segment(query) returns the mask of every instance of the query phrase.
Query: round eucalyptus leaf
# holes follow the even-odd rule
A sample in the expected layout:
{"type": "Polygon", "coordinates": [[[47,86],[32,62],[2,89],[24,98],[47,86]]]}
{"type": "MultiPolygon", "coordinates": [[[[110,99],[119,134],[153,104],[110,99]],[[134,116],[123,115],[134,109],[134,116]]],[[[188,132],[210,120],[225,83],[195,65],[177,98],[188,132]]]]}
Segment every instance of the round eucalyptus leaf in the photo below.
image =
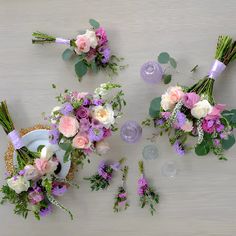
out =
{"type": "Polygon", "coordinates": [[[169,84],[171,82],[172,76],[173,75],[165,75],[163,76],[164,84],[169,84]]]}
{"type": "Polygon", "coordinates": [[[222,139],[221,141],[223,149],[226,150],[230,149],[235,143],[235,138],[233,134],[229,136],[228,135],[228,139],[222,139]]]}
{"type": "Polygon", "coordinates": [[[65,50],[62,55],[63,60],[66,61],[70,60],[74,54],[74,51],[68,48],[68,49],[65,50]]]}
{"type": "Polygon", "coordinates": [[[195,153],[199,156],[203,156],[208,154],[210,150],[210,148],[207,142],[203,141],[202,143],[197,145],[195,148],[195,153]]]}
{"type": "Polygon", "coordinates": [[[174,58],[170,57],[169,61],[171,65],[175,70],[177,66],[177,63],[174,58]]]}
{"type": "Polygon", "coordinates": [[[163,52],[159,54],[158,58],[158,62],[162,64],[167,64],[169,61],[170,57],[168,53],[167,52],[163,52]]]}
{"type": "Polygon", "coordinates": [[[158,98],[155,98],[151,101],[149,111],[149,115],[153,118],[157,117],[159,115],[161,104],[160,105],[161,101],[161,97],[156,97],[158,98]]]}
{"type": "Polygon", "coordinates": [[[82,60],[80,61],[78,61],[75,65],[75,71],[78,77],[81,78],[87,73],[87,67],[86,63],[82,60]]]}
{"type": "Polygon", "coordinates": [[[99,28],[100,26],[100,25],[96,20],[92,19],[90,19],[89,22],[91,26],[95,29],[99,28]]]}

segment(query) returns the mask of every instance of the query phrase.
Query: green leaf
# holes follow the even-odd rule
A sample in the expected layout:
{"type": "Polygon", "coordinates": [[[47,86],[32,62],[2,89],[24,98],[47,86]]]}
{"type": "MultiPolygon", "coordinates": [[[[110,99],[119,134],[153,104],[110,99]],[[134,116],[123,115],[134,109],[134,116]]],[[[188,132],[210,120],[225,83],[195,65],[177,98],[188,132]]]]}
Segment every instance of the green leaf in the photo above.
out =
{"type": "Polygon", "coordinates": [[[100,26],[100,25],[96,20],[92,19],[90,19],[89,22],[91,26],[95,29],[99,28],[100,26]]]}
{"type": "Polygon", "coordinates": [[[198,144],[195,148],[195,153],[199,156],[203,156],[208,154],[210,150],[210,148],[208,144],[209,143],[204,140],[201,144],[198,144]]]}
{"type": "Polygon", "coordinates": [[[37,149],[37,152],[41,152],[42,150],[45,146],[46,145],[39,145],[37,149]]]}
{"type": "Polygon", "coordinates": [[[164,84],[169,84],[171,81],[172,77],[173,76],[169,74],[169,75],[164,74],[163,76],[164,84]]]}
{"type": "Polygon", "coordinates": [[[98,68],[96,63],[94,59],[91,63],[91,68],[94,73],[97,73],[98,72],[98,68]]]}
{"type": "Polygon", "coordinates": [[[52,84],[52,88],[55,89],[56,89],[56,85],[54,84],[52,84]]]}
{"type": "Polygon", "coordinates": [[[70,60],[74,54],[74,51],[68,48],[68,49],[65,50],[62,55],[63,60],[66,61],[70,60]]]}
{"type": "Polygon", "coordinates": [[[71,144],[69,143],[59,143],[59,147],[63,150],[66,151],[71,148],[71,144]]]}
{"type": "Polygon", "coordinates": [[[87,67],[86,63],[82,60],[78,62],[75,64],[75,71],[78,77],[81,78],[87,73],[87,67]]]}
{"type": "Polygon", "coordinates": [[[158,98],[155,98],[151,101],[149,110],[149,114],[152,118],[156,118],[159,114],[161,105],[160,106],[161,101],[161,97],[156,97],[158,98]]]}
{"type": "Polygon", "coordinates": [[[159,54],[158,58],[158,62],[162,64],[165,64],[169,62],[170,57],[168,53],[167,52],[163,52],[159,54]]]}
{"type": "Polygon", "coordinates": [[[223,149],[226,150],[230,149],[235,143],[235,138],[233,134],[232,133],[229,137],[228,135],[228,139],[222,139],[221,141],[223,149]]]}
{"type": "Polygon", "coordinates": [[[170,57],[169,60],[170,63],[173,68],[176,69],[177,65],[177,63],[174,58],[170,57]]]}

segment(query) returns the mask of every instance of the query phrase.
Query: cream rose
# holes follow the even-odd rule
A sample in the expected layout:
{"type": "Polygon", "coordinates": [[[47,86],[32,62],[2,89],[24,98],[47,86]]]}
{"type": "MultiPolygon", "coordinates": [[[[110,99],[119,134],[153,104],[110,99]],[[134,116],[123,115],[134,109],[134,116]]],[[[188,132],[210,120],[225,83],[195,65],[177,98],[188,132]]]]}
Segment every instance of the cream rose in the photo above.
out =
{"type": "Polygon", "coordinates": [[[174,105],[174,104],[171,103],[169,96],[166,92],[165,94],[162,95],[161,100],[161,106],[163,109],[165,111],[173,109],[174,105]]]}
{"type": "Polygon", "coordinates": [[[204,117],[211,112],[213,108],[210,103],[206,100],[202,100],[202,101],[197,102],[191,110],[191,112],[192,116],[198,119],[200,119],[204,117]]]}
{"type": "Polygon", "coordinates": [[[7,182],[8,186],[12,189],[18,194],[20,194],[22,192],[27,191],[30,186],[30,182],[27,180],[22,176],[15,176],[7,180],[7,182]]]}
{"type": "Polygon", "coordinates": [[[95,49],[97,47],[98,43],[97,36],[96,38],[96,33],[94,31],[90,30],[86,30],[86,33],[84,35],[88,38],[90,42],[90,46],[95,49]]]}
{"type": "Polygon", "coordinates": [[[104,125],[105,128],[109,128],[111,125],[115,123],[114,112],[111,105],[109,104],[108,104],[104,106],[98,106],[94,107],[92,112],[93,118],[94,118],[104,125]]]}
{"type": "Polygon", "coordinates": [[[187,132],[191,132],[193,128],[193,122],[192,121],[187,119],[185,123],[181,128],[183,131],[187,132]]]}
{"type": "Polygon", "coordinates": [[[26,180],[36,180],[39,176],[40,175],[37,169],[32,165],[26,165],[24,168],[24,176],[26,180]]]}
{"type": "Polygon", "coordinates": [[[51,146],[49,146],[45,147],[47,146],[43,147],[40,154],[40,158],[43,159],[48,160],[53,156],[54,152],[51,146]]]}
{"type": "Polygon", "coordinates": [[[110,150],[110,146],[109,146],[108,142],[104,141],[101,141],[96,143],[96,147],[97,153],[103,155],[109,151],[110,150]]]}

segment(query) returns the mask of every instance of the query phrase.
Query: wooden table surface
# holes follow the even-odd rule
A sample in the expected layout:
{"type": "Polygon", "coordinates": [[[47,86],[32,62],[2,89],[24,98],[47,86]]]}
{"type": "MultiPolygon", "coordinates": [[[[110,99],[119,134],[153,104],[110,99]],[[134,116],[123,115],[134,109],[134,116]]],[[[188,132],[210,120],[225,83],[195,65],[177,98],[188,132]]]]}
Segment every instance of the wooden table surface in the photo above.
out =
{"type": "MultiPolygon", "coordinates": [[[[148,60],[155,60],[161,51],[168,51],[178,62],[178,69],[173,78],[171,85],[178,83],[189,85],[206,74],[213,60],[216,42],[218,34],[229,34],[236,38],[236,2],[232,0],[223,1],[219,0],[148,0],[142,1],[134,0],[120,1],[102,0],[42,0],[38,1],[28,0],[0,0],[0,99],[7,99],[9,107],[17,128],[28,127],[38,123],[43,123],[41,112],[49,113],[56,104],[55,96],[66,88],[92,92],[99,84],[109,79],[101,72],[96,76],[86,76],[82,83],[78,83],[71,64],[65,62],[60,58],[65,46],[43,46],[31,44],[31,32],[38,30],[64,37],[73,37],[82,29],[89,27],[88,20],[92,18],[97,19],[107,30],[113,52],[126,58],[129,67],[113,80],[121,83],[126,94],[127,104],[124,117],[118,122],[120,126],[127,120],[135,120],[139,122],[146,118],[150,100],[156,96],[160,96],[168,86],[161,84],[152,86],[144,83],[139,74],[141,65],[148,60]],[[193,74],[189,71],[196,64],[200,65],[198,71],[193,74]],[[52,90],[51,83],[56,84],[59,91],[52,90]]],[[[118,176],[109,190],[104,192],[91,193],[86,182],[81,178],[94,172],[100,159],[96,156],[91,157],[92,163],[79,172],[77,179],[81,186],[79,191],[72,189],[62,199],[63,204],[72,210],[75,216],[74,222],[57,208],[52,215],[37,222],[32,216],[25,220],[12,214],[12,206],[6,204],[0,208],[0,236],[50,235],[61,236],[67,235],[96,236],[108,235],[115,236],[206,236],[236,236],[236,166],[235,147],[227,152],[228,161],[220,161],[212,155],[201,159],[192,154],[181,157],[177,156],[169,145],[166,137],[158,139],[159,159],[145,162],[146,173],[160,194],[160,202],[156,216],[151,217],[148,212],[139,208],[136,190],[136,183],[138,176],[137,161],[142,158],[142,150],[154,130],[150,128],[144,130],[142,139],[138,144],[130,145],[121,141],[118,132],[110,141],[113,150],[105,156],[114,160],[126,155],[130,169],[128,184],[131,207],[125,212],[118,214],[112,212],[113,197],[120,180],[118,176]],[[178,170],[176,177],[168,178],[162,175],[161,168],[165,162],[175,160],[178,170]]],[[[215,85],[215,98],[221,103],[226,103],[230,109],[235,107],[236,63],[232,63],[215,85]]],[[[0,165],[1,184],[5,182],[3,178],[5,170],[3,158],[7,145],[7,138],[1,128],[0,151],[2,158],[0,165]]]]}

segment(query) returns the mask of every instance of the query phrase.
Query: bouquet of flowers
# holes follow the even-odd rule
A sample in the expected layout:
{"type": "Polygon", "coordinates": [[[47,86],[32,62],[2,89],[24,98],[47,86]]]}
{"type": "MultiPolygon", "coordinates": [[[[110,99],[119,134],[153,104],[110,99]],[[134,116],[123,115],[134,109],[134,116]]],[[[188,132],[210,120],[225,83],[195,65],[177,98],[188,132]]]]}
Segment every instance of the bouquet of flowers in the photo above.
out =
{"type": "MultiPolygon", "coordinates": [[[[236,141],[232,132],[234,127],[236,127],[236,110],[234,109],[230,111],[225,110],[225,105],[223,104],[216,103],[213,94],[213,86],[215,81],[230,62],[236,59],[236,42],[230,36],[219,36],[215,56],[215,60],[210,71],[207,76],[197,82],[197,83],[190,87],[182,86],[176,86],[168,88],[166,92],[160,97],[153,99],[150,105],[149,113],[154,123],[154,126],[160,128],[160,136],[164,132],[168,132],[170,144],[174,146],[177,153],[181,155],[184,155],[186,151],[195,148],[195,153],[200,156],[206,155],[211,151],[221,159],[227,160],[223,152],[233,146],[236,141]],[[197,137],[197,141],[195,145],[190,146],[186,143],[189,137],[197,137]]],[[[151,123],[149,119],[143,123],[149,126],[151,123]]]]}
{"type": "Polygon", "coordinates": [[[90,183],[90,187],[92,191],[96,190],[95,191],[107,189],[110,184],[110,182],[112,179],[113,175],[113,171],[117,171],[120,170],[121,166],[125,159],[123,158],[118,161],[120,162],[115,162],[111,164],[106,163],[104,160],[101,161],[99,165],[97,173],[91,176],[92,177],[84,178],[84,179],[89,181],[90,183]]]}
{"type": "Polygon", "coordinates": [[[123,173],[122,178],[122,187],[121,185],[118,189],[118,192],[115,197],[115,201],[113,207],[114,212],[120,212],[121,210],[125,210],[129,207],[129,203],[127,201],[127,193],[125,183],[127,178],[128,172],[128,166],[125,166],[122,170],[123,173]]]}
{"type": "Polygon", "coordinates": [[[70,158],[78,164],[82,164],[88,155],[94,152],[100,155],[105,154],[110,149],[109,145],[106,141],[107,138],[112,135],[112,132],[117,130],[116,123],[116,119],[122,115],[121,110],[126,103],[123,97],[124,93],[120,90],[112,96],[110,98],[106,97],[111,90],[122,87],[118,84],[111,83],[101,84],[101,86],[95,90],[94,94],[65,91],[66,93],[57,97],[62,106],[54,108],[49,118],[51,122],[50,141],[53,144],[58,144],[62,149],[66,151],[64,158],[64,162],[70,158]]]}
{"type": "Polygon", "coordinates": [[[73,220],[73,214],[55,199],[55,197],[62,196],[67,190],[70,184],[67,180],[58,178],[57,175],[61,169],[60,163],[50,147],[47,147],[40,145],[37,152],[32,152],[25,147],[19,134],[15,129],[7,107],[6,102],[1,102],[0,109],[0,124],[10,139],[17,155],[17,166],[15,166],[13,173],[8,173],[6,179],[6,183],[0,190],[3,196],[1,202],[1,204],[8,202],[15,205],[14,213],[22,216],[26,218],[29,212],[33,212],[34,216],[38,219],[41,217],[46,216],[52,212],[52,205],[55,205],[68,213],[73,220]]]}
{"type": "Polygon", "coordinates": [[[105,29],[96,21],[92,19],[89,21],[92,27],[91,29],[87,29],[86,32],[81,33],[74,39],[67,39],[59,38],[39,32],[33,32],[32,35],[36,38],[32,40],[32,44],[39,44],[50,43],[63,44],[70,47],[64,51],[62,57],[65,61],[72,60],[74,61],[74,65],[75,71],[80,81],[83,76],[90,70],[96,74],[99,70],[103,70],[108,73],[109,76],[116,75],[118,74],[118,71],[124,69],[126,66],[118,64],[124,59],[111,54],[111,51],[105,29]]]}
{"type": "Polygon", "coordinates": [[[154,206],[155,205],[159,203],[159,196],[154,190],[148,183],[148,182],[144,176],[144,170],[143,161],[139,161],[139,171],[141,176],[140,177],[138,180],[138,192],[140,203],[141,208],[143,208],[147,205],[149,205],[149,207],[151,215],[153,215],[156,210],[154,206]]]}

